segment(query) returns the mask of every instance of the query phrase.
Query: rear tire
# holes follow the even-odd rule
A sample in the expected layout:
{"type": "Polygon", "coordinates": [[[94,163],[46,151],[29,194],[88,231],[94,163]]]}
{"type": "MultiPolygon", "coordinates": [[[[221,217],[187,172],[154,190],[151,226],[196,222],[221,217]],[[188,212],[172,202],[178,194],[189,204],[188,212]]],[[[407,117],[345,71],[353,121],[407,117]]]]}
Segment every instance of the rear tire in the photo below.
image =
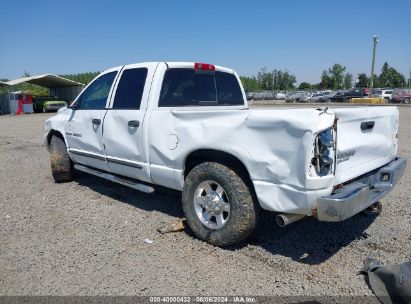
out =
{"type": "Polygon", "coordinates": [[[236,172],[224,165],[212,162],[206,162],[197,166],[189,172],[186,178],[182,194],[183,209],[189,226],[196,236],[200,239],[216,246],[228,246],[244,240],[253,233],[257,225],[260,208],[250,184],[236,172]],[[217,211],[214,209],[217,205],[217,211]]]}
{"type": "Polygon", "coordinates": [[[404,98],[404,104],[410,104],[410,98],[404,98]]]}
{"type": "Polygon", "coordinates": [[[70,158],[67,152],[66,146],[64,142],[60,137],[56,136],[52,136],[50,143],[50,157],[51,169],[53,178],[56,183],[67,182],[72,181],[74,176],[74,170],[73,163],[70,158]]]}

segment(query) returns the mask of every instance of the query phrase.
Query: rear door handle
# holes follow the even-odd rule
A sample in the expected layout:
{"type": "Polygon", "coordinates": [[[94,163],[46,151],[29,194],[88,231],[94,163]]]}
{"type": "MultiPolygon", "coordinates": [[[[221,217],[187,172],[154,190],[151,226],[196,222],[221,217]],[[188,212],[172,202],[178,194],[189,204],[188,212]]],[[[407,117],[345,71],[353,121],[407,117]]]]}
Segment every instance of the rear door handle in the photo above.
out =
{"type": "Polygon", "coordinates": [[[362,122],[361,125],[361,130],[368,130],[373,128],[375,124],[375,121],[365,121],[367,122],[362,122]]]}
{"type": "Polygon", "coordinates": [[[128,126],[130,127],[134,127],[135,128],[139,127],[140,123],[140,122],[136,120],[132,120],[128,122],[128,126]]]}
{"type": "Polygon", "coordinates": [[[99,119],[92,119],[92,124],[95,125],[100,125],[101,124],[101,120],[99,119]]]}

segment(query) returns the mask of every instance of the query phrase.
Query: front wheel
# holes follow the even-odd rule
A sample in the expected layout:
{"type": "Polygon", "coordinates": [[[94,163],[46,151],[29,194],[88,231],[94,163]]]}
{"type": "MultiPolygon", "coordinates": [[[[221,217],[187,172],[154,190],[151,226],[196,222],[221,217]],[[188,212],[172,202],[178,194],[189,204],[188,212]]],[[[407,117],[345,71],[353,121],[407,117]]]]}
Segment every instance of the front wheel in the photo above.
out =
{"type": "Polygon", "coordinates": [[[52,175],[55,182],[59,183],[64,182],[72,181],[74,176],[74,169],[73,164],[67,152],[66,146],[64,140],[57,136],[52,136],[50,143],[50,159],[52,175]]]}
{"type": "Polygon", "coordinates": [[[228,246],[246,239],[255,229],[257,225],[260,208],[252,189],[248,182],[233,170],[222,164],[211,162],[206,162],[197,166],[189,172],[186,178],[182,196],[183,209],[189,226],[194,233],[198,238],[216,246],[228,246]]]}
{"type": "Polygon", "coordinates": [[[404,98],[404,103],[406,104],[410,104],[410,98],[404,98]]]}

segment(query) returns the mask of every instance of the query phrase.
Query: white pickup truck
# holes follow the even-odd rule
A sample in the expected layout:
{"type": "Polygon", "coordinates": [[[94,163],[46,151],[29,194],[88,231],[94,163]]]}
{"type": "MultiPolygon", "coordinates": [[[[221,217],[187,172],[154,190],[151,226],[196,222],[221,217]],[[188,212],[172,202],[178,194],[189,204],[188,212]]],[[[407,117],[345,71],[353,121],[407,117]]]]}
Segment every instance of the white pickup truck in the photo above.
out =
{"type": "Polygon", "coordinates": [[[406,167],[405,159],[397,157],[399,113],[395,106],[374,106],[330,108],[290,108],[250,109],[238,76],[232,69],[201,63],[171,62],[151,62],[121,66],[104,71],[90,83],[70,106],[59,110],[57,114],[46,121],[44,139],[50,153],[52,174],[56,182],[71,181],[76,169],[149,193],[154,192],[157,185],[182,191],[182,205],[189,227],[201,239],[218,246],[226,246],[243,240],[252,233],[257,224],[260,208],[278,213],[277,220],[281,227],[307,216],[312,216],[321,221],[342,221],[375,204],[390,191],[401,177],[406,167]]]}

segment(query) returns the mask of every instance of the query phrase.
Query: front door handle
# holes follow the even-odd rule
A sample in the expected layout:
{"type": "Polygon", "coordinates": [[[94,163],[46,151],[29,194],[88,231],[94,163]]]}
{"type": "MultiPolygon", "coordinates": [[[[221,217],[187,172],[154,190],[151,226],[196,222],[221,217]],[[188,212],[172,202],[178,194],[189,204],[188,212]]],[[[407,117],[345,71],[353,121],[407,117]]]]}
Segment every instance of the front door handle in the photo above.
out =
{"type": "Polygon", "coordinates": [[[131,127],[135,128],[139,127],[140,123],[140,122],[136,120],[132,120],[128,122],[128,126],[131,127]]]}
{"type": "Polygon", "coordinates": [[[100,125],[101,123],[101,119],[92,119],[92,124],[95,125],[100,125]]]}

